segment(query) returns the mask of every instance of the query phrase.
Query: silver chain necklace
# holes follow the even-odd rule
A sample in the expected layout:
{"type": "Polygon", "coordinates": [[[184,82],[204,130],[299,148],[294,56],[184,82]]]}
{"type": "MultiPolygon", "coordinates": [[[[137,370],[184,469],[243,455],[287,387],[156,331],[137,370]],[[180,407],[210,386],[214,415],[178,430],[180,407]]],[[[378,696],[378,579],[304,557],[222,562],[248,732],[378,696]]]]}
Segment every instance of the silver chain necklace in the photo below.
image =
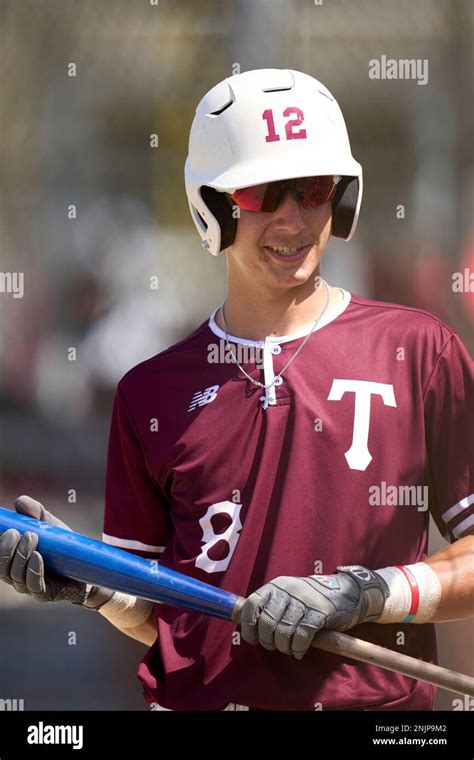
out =
{"type": "Polygon", "coordinates": [[[330,296],[329,288],[327,282],[321,278],[326,288],[327,294],[326,302],[324,308],[320,314],[316,319],[310,331],[306,336],[294,354],[287,363],[269,385],[265,384],[252,378],[242,367],[234,353],[231,345],[228,339],[227,331],[227,327],[224,314],[225,302],[221,308],[221,314],[224,327],[226,343],[234,361],[242,372],[253,384],[265,389],[265,395],[261,396],[259,400],[263,401],[263,408],[265,411],[268,407],[270,399],[270,389],[283,374],[283,373],[291,363],[298,355],[316,328],[319,322],[325,313],[329,304],[330,296]]]}

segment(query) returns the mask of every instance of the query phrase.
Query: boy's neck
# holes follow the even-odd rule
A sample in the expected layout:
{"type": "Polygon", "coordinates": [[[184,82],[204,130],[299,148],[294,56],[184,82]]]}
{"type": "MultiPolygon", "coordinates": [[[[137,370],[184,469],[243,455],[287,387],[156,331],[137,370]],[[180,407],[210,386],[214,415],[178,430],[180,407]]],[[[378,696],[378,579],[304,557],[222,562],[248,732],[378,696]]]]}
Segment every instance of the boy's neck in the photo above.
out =
{"type": "Polygon", "coordinates": [[[325,286],[322,282],[320,287],[308,298],[298,303],[294,302],[287,306],[273,302],[266,303],[260,299],[255,304],[244,298],[237,299],[228,293],[225,303],[225,324],[222,313],[222,308],[218,309],[215,318],[217,325],[229,335],[248,340],[263,340],[267,337],[290,335],[301,330],[306,327],[310,329],[317,317],[321,314],[325,307],[329,292],[329,301],[326,311],[326,315],[335,309],[343,301],[343,292],[337,287],[325,286]]]}

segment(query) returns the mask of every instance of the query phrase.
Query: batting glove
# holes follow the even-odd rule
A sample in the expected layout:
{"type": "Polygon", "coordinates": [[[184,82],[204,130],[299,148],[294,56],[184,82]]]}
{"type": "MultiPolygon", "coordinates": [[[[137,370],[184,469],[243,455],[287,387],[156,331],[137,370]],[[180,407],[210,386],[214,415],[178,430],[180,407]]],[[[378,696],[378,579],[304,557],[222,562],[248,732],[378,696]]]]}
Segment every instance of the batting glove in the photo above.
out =
{"type": "Polygon", "coordinates": [[[258,589],[246,599],[240,613],[241,633],[244,640],[251,644],[260,644],[267,650],[277,650],[301,660],[310,647],[316,633],[324,628],[342,631],[364,622],[376,620],[381,614],[389,594],[388,585],[380,575],[361,566],[337,566],[338,573],[331,575],[313,575],[306,577],[278,577],[258,589]]]}
{"type": "MultiPolygon", "coordinates": [[[[50,573],[45,573],[43,557],[36,549],[38,544],[38,535],[30,530],[21,535],[16,529],[10,529],[0,535],[0,580],[12,586],[19,593],[28,594],[38,601],[47,602],[68,601],[72,603],[97,609],[113,595],[112,591],[50,573]]],[[[15,508],[17,512],[67,530],[72,529],[45,509],[41,503],[28,496],[21,496],[15,500],[15,508]]]]}

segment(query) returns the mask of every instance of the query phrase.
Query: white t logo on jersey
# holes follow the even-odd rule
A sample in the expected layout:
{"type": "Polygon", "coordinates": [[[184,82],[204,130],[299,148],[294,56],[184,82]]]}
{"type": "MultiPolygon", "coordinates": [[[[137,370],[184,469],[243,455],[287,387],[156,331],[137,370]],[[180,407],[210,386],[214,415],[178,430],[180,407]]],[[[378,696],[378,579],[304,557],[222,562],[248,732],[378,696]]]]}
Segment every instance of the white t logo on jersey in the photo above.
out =
{"type": "Polygon", "coordinates": [[[397,406],[394,393],[393,385],[366,381],[343,379],[335,379],[329,392],[328,400],[340,400],[347,391],[355,394],[355,403],[352,445],[349,450],[345,452],[345,457],[351,469],[365,471],[373,457],[368,450],[368,441],[370,417],[371,395],[381,395],[384,405],[395,407],[397,406]]]}
{"type": "Polygon", "coordinates": [[[195,564],[199,568],[208,573],[221,572],[227,569],[239,539],[239,532],[242,528],[242,524],[240,520],[240,512],[242,505],[228,501],[224,501],[209,506],[205,514],[199,521],[201,527],[203,532],[203,545],[201,553],[197,556],[195,564]],[[232,521],[226,530],[220,533],[215,533],[211,520],[214,515],[225,513],[229,515],[232,521]],[[220,541],[225,541],[228,545],[228,554],[224,559],[218,560],[212,560],[207,553],[220,541]]]}

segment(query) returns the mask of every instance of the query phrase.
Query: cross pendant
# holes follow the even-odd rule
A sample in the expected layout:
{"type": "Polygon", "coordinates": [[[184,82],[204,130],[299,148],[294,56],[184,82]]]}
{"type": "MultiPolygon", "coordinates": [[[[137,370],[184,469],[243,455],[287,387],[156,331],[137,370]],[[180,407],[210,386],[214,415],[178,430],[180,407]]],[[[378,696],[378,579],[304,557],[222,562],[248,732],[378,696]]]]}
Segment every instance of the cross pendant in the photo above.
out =
{"type": "Polygon", "coordinates": [[[263,408],[265,411],[268,407],[268,406],[270,400],[270,396],[269,391],[266,391],[265,395],[260,397],[260,399],[263,403],[263,408]]]}

